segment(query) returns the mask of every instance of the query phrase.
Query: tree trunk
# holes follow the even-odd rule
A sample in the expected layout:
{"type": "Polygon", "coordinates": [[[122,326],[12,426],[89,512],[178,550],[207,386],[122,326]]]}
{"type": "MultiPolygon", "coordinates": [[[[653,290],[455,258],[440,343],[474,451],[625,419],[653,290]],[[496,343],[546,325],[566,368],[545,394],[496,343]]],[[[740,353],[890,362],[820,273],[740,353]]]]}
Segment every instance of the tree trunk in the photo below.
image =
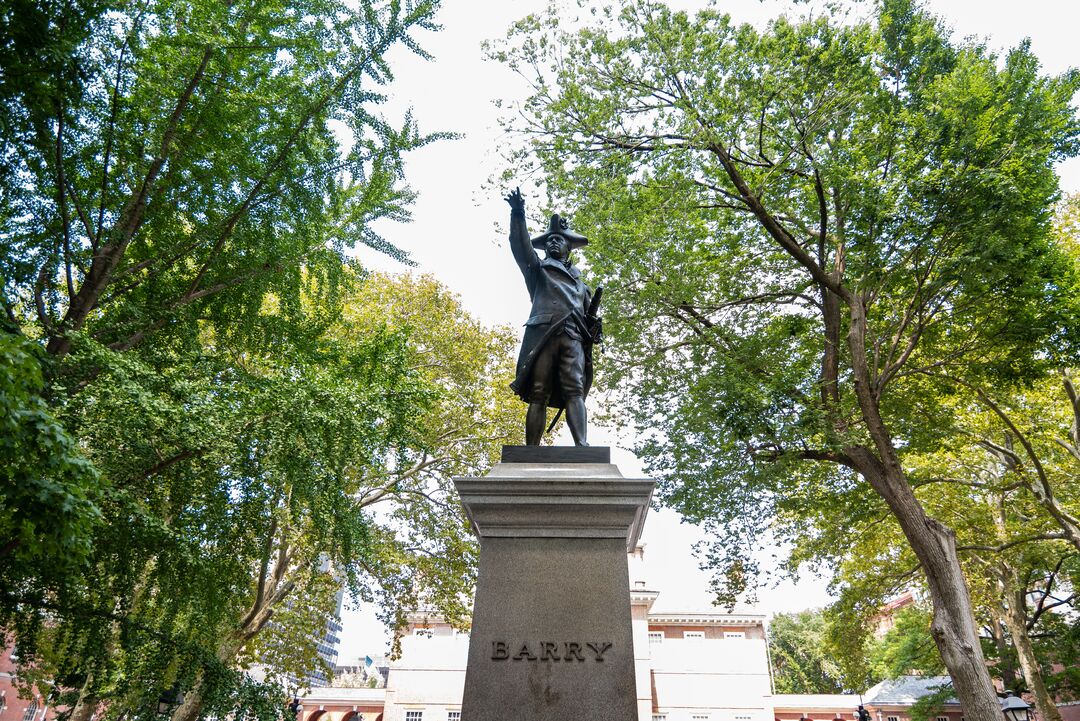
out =
{"type": "Polygon", "coordinates": [[[81,694],[76,704],[67,718],[67,721],[90,721],[100,702],[97,696],[81,694]]]}
{"type": "Polygon", "coordinates": [[[1047,689],[1027,631],[1027,621],[1024,609],[1024,589],[1019,582],[1015,570],[1003,562],[998,565],[999,576],[1004,592],[1004,600],[1005,622],[1018,656],[1022,672],[1034,699],[1037,712],[1042,721],[1062,721],[1062,717],[1047,689]]]}
{"type": "Polygon", "coordinates": [[[849,299],[851,319],[848,337],[855,391],[862,417],[875,446],[874,450],[861,446],[846,448],[845,452],[856,468],[886,502],[902,529],[925,574],[933,605],[932,635],[952,680],[955,692],[969,721],[1000,721],[1001,711],[996,691],[991,681],[982,651],[967,586],[957,555],[954,531],[926,515],[907,479],[883,419],[866,355],[866,315],[863,297],[854,292],[849,299]]]}
{"type": "Polygon", "coordinates": [[[1008,656],[1009,650],[1004,631],[1004,610],[999,607],[990,626],[990,632],[996,649],[1001,660],[997,670],[1005,688],[1015,688],[1016,674],[1015,668],[1008,656]]]}
{"type": "MultiPolygon", "coordinates": [[[[257,627],[240,629],[231,634],[227,641],[220,646],[217,652],[218,661],[226,665],[232,665],[248,640],[259,632],[269,617],[270,608],[268,604],[260,618],[261,622],[257,627]]],[[[200,717],[203,705],[203,676],[200,672],[190,690],[185,692],[183,701],[172,714],[171,721],[197,721],[200,717]]]]}
{"type": "MultiPolygon", "coordinates": [[[[218,648],[217,657],[220,662],[226,665],[232,665],[245,645],[263,629],[273,613],[274,606],[282,600],[293,587],[293,582],[287,582],[277,587],[274,593],[257,598],[248,614],[243,621],[243,625],[232,632],[229,636],[218,648]]],[[[171,721],[198,721],[203,707],[203,678],[201,672],[192,687],[184,694],[184,700],[172,714],[171,721]]]]}
{"type": "MultiPolygon", "coordinates": [[[[906,492],[894,499],[901,511],[894,511],[912,548],[923,567],[933,604],[932,635],[953,683],[954,689],[967,718],[973,721],[1000,721],[1001,711],[996,691],[991,681],[981,647],[969,594],[956,551],[955,535],[952,530],[926,515],[909,487],[905,485],[906,492]]],[[[890,507],[895,504],[887,497],[890,507]]]]}

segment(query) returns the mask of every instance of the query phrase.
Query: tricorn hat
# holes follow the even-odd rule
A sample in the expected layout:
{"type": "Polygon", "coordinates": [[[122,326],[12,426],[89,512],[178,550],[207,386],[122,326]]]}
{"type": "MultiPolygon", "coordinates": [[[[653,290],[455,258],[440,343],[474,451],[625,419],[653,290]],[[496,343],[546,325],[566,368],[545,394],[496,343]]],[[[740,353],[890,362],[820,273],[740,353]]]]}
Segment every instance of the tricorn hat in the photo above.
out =
{"type": "Polygon", "coordinates": [[[531,243],[535,248],[542,249],[550,236],[557,235],[564,237],[572,250],[586,245],[588,242],[587,238],[570,230],[568,221],[557,214],[553,214],[551,217],[549,228],[545,233],[531,239],[531,243]]]}

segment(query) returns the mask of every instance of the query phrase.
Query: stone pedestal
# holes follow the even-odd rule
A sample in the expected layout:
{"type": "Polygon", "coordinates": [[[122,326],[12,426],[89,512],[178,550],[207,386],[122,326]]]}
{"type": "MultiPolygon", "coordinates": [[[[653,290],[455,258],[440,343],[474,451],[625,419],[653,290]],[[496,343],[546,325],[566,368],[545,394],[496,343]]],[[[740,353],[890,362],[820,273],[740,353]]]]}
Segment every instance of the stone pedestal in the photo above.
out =
{"type": "Polygon", "coordinates": [[[596,461],[598,448],[577,455],[564,449],[538,448],[504,454],[504,459],[486,477],[456,479],[457,490],[480,541],[481,553],[462,709],[462,721],[633,721],[637,719],[627,554],[637,544],[654,484],[651,480],[625,479],[614,464],[596,461]]]}

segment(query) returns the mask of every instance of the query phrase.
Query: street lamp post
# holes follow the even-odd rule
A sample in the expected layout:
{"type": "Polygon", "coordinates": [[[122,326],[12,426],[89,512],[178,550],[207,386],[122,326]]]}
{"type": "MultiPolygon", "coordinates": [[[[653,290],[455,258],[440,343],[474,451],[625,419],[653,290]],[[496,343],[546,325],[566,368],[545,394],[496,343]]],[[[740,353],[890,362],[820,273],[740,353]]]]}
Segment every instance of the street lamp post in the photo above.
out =
{"type": "Polygon", "coordinates": [[[294,718],[302,711],[303,707],[301,703],[298,698],[294,697],[288,706],[294,718]]]}
{"type": "Polygon", "coordinates": [[[184,695],[178,683],[171,688],[163,691],[158,700],[157,707],[158,714],[163,715],[169,713],[174,707],[183,703],[184,699],[184,695]]]}
{"type": "Polygon", "coordinates": [[[1016,696],[1010,690],[1001,701],[1001,708],[1006,721],[1032,721],[1031,707],[1023,699],[1016,696]]]}

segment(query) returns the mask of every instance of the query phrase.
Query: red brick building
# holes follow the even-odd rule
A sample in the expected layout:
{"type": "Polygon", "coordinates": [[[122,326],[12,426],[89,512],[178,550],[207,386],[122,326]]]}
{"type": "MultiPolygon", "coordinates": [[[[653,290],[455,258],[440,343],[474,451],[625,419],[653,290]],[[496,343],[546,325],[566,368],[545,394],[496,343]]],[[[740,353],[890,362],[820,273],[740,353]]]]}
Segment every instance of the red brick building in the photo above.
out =
{"type": "Polygon", "coordinates": [[[0,654],[0,721],[41,721],[55,718],[55,708],[50,708],[45,697],[35,689],[32,698],[20,698],[16,683],[16,662],[17,658],[12,647],[7,647],[0,654]]]}

